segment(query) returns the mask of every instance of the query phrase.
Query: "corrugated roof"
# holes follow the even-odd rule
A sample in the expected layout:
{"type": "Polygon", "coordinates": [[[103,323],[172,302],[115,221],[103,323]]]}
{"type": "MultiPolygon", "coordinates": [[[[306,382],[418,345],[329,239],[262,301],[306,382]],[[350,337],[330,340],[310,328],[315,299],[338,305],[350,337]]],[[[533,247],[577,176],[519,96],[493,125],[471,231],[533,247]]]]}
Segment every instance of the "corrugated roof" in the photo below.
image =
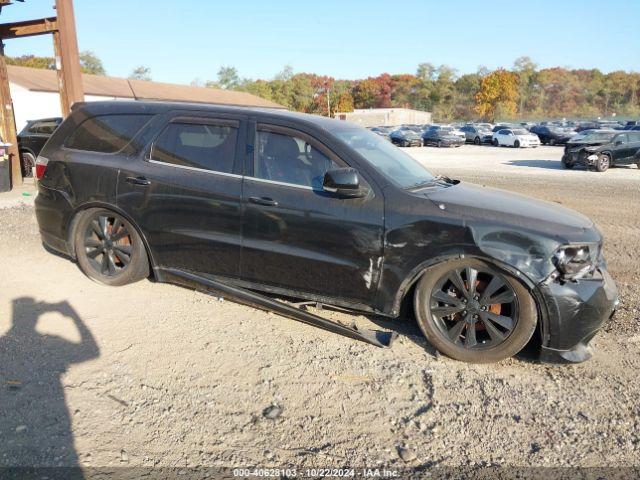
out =
{"type": "MultiPolygon", "coordinates": [[[[140,100],[163,100],[183,102],[209,103],[274,108],[285,108],[279,104],[245,92],[231,91],[226,90],[137,80],[130,80],[122,78],[82,74],[83,83],[85,94],[98,96],[128,98],[140,100]]],[[[32,91],[58,92],[57,73],[53,70],[39,69],[17,66],[7,65],[9,81],[32,91]]]]}

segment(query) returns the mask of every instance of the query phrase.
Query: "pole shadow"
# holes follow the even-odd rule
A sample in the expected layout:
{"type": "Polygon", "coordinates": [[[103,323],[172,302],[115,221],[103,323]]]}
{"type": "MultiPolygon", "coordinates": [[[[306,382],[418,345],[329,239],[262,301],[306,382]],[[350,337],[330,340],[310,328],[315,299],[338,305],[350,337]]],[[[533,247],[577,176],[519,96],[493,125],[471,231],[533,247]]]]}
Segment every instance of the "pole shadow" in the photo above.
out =
{"type": "Polygon", "coordinates": [[[26,471],[64,467],[70,478],[82,478],[74,443],[70,415],[67,407],[61,377],[71,365],[99,357],[99,349],[93,336],[71,305],[65,301],[58,303],[37,302],[31,296],[12,299],[12,325],[9,331],[0,338],[0,471],[5,468],[5,473],[22,473],[29,477],[26,471]],[[72,320],[80,336],[80,342],[76,343],[54,335],[41,334],[35,330],[41,315],[53,311],[72,320]]]}

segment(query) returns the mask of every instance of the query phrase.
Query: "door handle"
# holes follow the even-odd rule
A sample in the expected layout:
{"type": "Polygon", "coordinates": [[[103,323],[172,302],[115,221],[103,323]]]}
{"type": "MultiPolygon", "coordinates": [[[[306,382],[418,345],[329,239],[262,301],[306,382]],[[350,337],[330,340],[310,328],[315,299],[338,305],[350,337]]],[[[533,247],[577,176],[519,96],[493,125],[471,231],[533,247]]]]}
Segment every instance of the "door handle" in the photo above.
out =
{"type": "Polygon", "coordinates": [[[131,176],[126,178],[126,182],[135,185],[143,186],[147,186],[151,184],[149,180],[144,177],[140,176],[136,177],[131,176]]]}
{"type": "Polygon", "coordinates": [[[277,206],[278,202],[268,197],[249,197],[249,202],[260,205],[267,206],[277,206]]]}

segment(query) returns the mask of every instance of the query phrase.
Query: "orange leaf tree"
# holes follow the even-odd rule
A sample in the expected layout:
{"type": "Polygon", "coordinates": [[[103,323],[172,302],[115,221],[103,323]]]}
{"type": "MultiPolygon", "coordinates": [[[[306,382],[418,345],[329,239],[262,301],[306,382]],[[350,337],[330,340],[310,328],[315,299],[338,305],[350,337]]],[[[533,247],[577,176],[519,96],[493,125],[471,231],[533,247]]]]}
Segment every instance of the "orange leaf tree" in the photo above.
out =
{"type": "Polygon", "coordinates": [[[502,69],[497,70],[482,78],[479,90],[475,97],[476,101],[476,112],[489,121],[494,121],[497,116],[508,117],[515,116],[517,109],[517,101],[519,97],[518,88],[518,78],[516,74],[502,69]]]}

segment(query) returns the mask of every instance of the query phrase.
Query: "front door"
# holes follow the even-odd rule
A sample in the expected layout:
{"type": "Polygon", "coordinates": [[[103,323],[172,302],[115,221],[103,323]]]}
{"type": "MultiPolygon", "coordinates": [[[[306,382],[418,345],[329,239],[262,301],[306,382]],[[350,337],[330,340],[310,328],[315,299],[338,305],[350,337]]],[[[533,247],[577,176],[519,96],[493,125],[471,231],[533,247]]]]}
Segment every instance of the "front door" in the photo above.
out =
{"type": "Polygon", "coordinates": [[[375,294],[382,260],[383,214],[383,196],[373,191],[365,198],[339,198],[322,190],[322,182],[325,172],[330,169],[349,166],[329,149],[308,134],[279,126],[258,124],[254,142],[254,156],[248,166],[243,189],[244,219],[241,276],[244,281],[324,298],[342,299],[352,303],[369,303],[375,294]]]}
{"type": "Polygon", "coordinates": [[[140,226],[147,238],[156,264],[225,277],[237,277],[239,273],[241,234],[241,200],[242,178],[240,171],[243,158],[239,158],[246,140],[246,123],[242,117],[213,116],[191,112],[184,115],[174,116],[163,126],[149,148],[141,158],[134,159],[119,172],[117,203],[140,226]]]}

